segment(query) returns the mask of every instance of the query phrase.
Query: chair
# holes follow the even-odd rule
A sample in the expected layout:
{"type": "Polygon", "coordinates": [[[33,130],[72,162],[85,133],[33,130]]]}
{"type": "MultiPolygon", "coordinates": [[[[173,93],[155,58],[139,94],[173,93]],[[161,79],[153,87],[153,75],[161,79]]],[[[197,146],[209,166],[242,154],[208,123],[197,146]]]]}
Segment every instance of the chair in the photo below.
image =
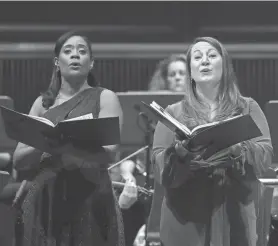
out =
{"type": "MultiPolygon", "coordinates": [[[[14,245],[14,232],[16,215],[15,210],[11,208],[12,195],[18,190],[18,186],[13,186],[11,190],[9,186],[7,190],[5,186],[7,183],[7,179],[6,175],[0,175],[0,218],[0,246],[10,246],[14,245]]],[[[0,171],[6,171],[12,174],[12,153],[16,145],[16,141],[10,139],[6,134],[4,126],[2,119],[1,110],[0,112],[0,171]]],[[[13,109],[13,105],[14,105],[13,101],[10,97],[6,96],[0,96],[0,105],[13,109]]]]}

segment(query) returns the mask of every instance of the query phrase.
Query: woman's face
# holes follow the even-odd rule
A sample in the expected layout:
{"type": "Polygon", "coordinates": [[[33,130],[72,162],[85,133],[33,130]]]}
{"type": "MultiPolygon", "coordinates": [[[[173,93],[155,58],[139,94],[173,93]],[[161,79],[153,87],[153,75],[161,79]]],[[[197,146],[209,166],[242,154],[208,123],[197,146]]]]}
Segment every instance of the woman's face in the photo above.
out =
{"type": "Polygon", "coordinates": [[[72,36],[65,42],[61,50],[58,58],[55,58],[55,62],[58,67],[59,67],[61,74],[62,77],[69,78],[77,76],[80,77],[87,77],[88,74],[93,65],[93,61],[91,58],[90,51],[88,45],[84,39],[82,37],[78,36],[72,36]]]}
{"type": "Polygon", "coordinates": [[[167,75],[168,89],[172,91],[179,92],[183,92],[185,91],[186,75],[186,66],[184,62],[182,61],[174,61],[169,64],[168,69],[167,75]]]}
{"type": "Polygon", "coordinates": [[[214,48],[211,44],[202,41],[197,43],[192,47],[191,54],[191,59],[190,63],[191,69],[191,76],[193,80],[197,83],[209,83],[216,84],[221,81],[223,66],[222,57],[215,47],[214,48]]]}

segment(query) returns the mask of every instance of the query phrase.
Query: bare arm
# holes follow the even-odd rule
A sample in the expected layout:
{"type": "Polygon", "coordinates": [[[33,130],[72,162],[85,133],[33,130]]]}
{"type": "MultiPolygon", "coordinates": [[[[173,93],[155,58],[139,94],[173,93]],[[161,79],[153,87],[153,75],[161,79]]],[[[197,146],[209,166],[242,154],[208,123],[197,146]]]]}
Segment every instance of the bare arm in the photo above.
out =
{"type": "MultiPolygon", "coordinates": [[[[13,165],[15,170],[29,169],[31,168],[39,162],[41,157],[42,153],[41,151],[32,147],[22,143],[18,143],[13,156],[13,165]]],[[[40,95],[35,101],[31,108],[29,115],[40,116],[42,115],[45,110],[43,109],[42,104],[42,99],[40,95]]]]}
{"type": "Polygon", "coordinates": [[[136,202],[138,195],[138,191],[136,185],[136,183],[132,180],[127,180],[125,183],[124,189],[123,190],[119,197],[119,204],[120,208],[124,209],[128,209],[136,202]]]}
{"type": "MultiPolygon", "coordinates": [[[[101,95],[100,102],[100,109],[99,118],[112,117],[119,117],[120,126],[120,133],[122,129],[123,119],[123,114],[121,106],[118,98],[116,94],[113,92],[109,90],[104,90],[101,95]]],[[[105,146],[103,147],[107,150],[114,156],[116,152],[118,146],[116,145],[108,145],[110,146],[105,146]]]]}
{"type": "Polygon", "coordinates": [[[135,180],[134,175],[133,177],[133,173],[135,169],[136,164],[131,160],[126,160],[128,161],[124,161],[120,166],[121,173],[122,177],[126,180],[127,179],[131,179],[135,180]]]}

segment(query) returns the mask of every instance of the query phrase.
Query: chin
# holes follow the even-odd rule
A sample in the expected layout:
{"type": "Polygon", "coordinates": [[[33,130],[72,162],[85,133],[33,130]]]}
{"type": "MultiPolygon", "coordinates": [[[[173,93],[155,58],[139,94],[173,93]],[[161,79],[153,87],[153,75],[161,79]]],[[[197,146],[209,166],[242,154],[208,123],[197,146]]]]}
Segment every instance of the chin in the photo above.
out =
{"type": "Polygon", "coordinates": [[[197,85],[199,82],[199,84],[206,83],[213,83],[216,81],[210,78],[202,78],[202,79],[197,82],[196,80],[197,85]]]}
{"type": "Polygon", "coordinates": [[[68,75],[68,77],[75,78],[86,77],[86,74],[82,73],[84,72],[78,71],[70,71],[68,75]]]}
{"type": "Polygon", "coordinates": [[[79,75],[79,76],[83,74],[80,70],[71,70],[70,72],[69,70],[69,75],[79,75]]]}
{"type": "Polygon", "coordinates": [[[85,78],[86,80],[86,75],[82,74],[84,73],[76,72],[71,72],[69,73],[65,76],[64,76],[66,80],[74,82],[78,82],[79,84],[79,82],[84,80],[85,78]]]}

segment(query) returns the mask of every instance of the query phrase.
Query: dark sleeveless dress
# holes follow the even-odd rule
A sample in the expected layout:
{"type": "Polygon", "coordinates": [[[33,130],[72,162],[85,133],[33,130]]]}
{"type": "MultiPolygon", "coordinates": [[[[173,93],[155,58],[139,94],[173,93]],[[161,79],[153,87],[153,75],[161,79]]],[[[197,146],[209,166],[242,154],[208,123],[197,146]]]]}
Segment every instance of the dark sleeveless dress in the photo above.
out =
{"type": "MultiPolygon", "coordinates": [[[[64,168],[59,156],[54,156],[44,153],[37,170],[32,170],[27,174],[21,174],[22,178],[30,180],[32,184],[22,204],[22,225],[16,237],[17,245],[26,246],[124,246],[124,238],[122,220],[120,210],[113,191],[111,181],[107,169],[108,163],[104,160],[108,159],[107,154],[101,147],[99,150],[103,155],[103,160],[98,167],[88,167],[89,163],[82,171],[82,167],[78,167],[69,169],[64,168]]],[[[100,99],[100,94],[104,88],[97,87],[87,89],[60,105],[50,109],[45,113],[44,117],[56,123],[66,118],[70,118],[91,113],[93,113],[94,118],[98,118],[100,99]]]]}

